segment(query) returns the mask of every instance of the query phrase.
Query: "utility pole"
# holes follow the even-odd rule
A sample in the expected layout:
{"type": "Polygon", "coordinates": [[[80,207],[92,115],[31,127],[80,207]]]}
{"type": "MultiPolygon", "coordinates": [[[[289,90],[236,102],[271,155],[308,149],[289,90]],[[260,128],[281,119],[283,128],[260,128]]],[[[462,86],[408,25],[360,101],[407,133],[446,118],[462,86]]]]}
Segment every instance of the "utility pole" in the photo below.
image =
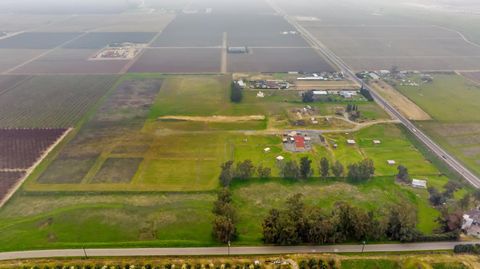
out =
{"type": "Polygon", "coordinates": [[[231,242],[232,241],[228,240],[228,248],[227,246],[228,252],[228,256],[230,256],[230,250],[231,242]]]}
{"type": "Polygon", "coordinates": [[[366,241],[363,241],[362,244],[363,244],[362,249],[362,253],[364,253],[365,245],[366,245],[366,241]]]}
{"type": "Polygon", "coordinates": [[[83,247],[83,251],[84,253],[85,259],[89,259],[88,258],[85,247],[83,247]]]}

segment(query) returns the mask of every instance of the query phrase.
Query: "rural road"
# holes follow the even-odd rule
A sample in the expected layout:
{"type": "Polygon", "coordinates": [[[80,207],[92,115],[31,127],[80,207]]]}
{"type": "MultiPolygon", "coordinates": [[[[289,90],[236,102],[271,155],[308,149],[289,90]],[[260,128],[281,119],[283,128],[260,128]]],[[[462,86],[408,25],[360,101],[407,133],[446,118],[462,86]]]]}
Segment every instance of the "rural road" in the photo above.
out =
{"type": "Polygon", "coordinates": [[[292,19],[279,7],[271,1],[267,1],[277,13],[283,16],[290,24],[296,28],[298,32],[302,34],[306,41],[311,44],[313,48],[320,52],[326,59],[339,68],[347,76],[360,85],[369,90],[374,100],[391,115],[402,123],[413,135],[427,146],[430,151],[436,155],[455,171],[476,188],[480,188],[480,178],[474,174],[461,163],[437,144],[433,140],[420,130],[407,118],[372,88],[368,85],[364,84],[363,80],[357,77],[352,69],[341,59],[337,56],[301,25],[293,19],[292,19]]]}
{"type": "Polygon", "coordinates": [[[393,252],[416,251],[452,250],[455,245],[462,244],[473,243],[475,242],[435,242],[433,243],[386,244],[361,245],[341,245],[319,246],[272,246],[250,247],[231,247],[229,252],[227,247],[182,248],[129,248],[107,249],[70,249],[6,252],[0,253],[0,260],[26,259],[37,258],[78,257],[123,257],[146,256],[193,256],[228,255],[259,255],[291,254],[310,253],[361,253],[363,248],[363,252],[393,252]]]}

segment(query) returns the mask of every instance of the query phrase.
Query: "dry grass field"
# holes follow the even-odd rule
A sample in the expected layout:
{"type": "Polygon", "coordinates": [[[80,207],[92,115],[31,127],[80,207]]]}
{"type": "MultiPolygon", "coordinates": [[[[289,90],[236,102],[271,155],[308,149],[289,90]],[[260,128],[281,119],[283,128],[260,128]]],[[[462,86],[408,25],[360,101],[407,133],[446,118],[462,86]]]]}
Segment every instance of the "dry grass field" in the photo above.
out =
{"type": "Polygon", "coordinates": [[[417,105],[413,102],[384,81],[378,80],[380,81],[375,81],[371,82],[371,86],[379,93],[398,109],[400,110],[402,114],[406,116],[411,120],[416,120],[420,121],[425,120],[429,120],[432,118],[417,105]]]}

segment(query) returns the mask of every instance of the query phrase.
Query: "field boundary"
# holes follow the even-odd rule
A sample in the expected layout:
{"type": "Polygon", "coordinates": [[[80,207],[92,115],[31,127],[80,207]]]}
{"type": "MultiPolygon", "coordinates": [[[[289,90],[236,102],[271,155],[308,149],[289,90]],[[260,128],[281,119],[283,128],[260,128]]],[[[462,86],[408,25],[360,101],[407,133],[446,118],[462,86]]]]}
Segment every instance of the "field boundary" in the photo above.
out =
{"type": "Polygon", "coordinates": [[[14,194],[21,186],[32,173],[39,164],[49,155],[52,150],[58,146],[73,129],[74,128],[68,128],[53,144],[48,147],[32,166],[25,170],[24,169],[25,173],[21,179],[16,183],[0,202],[0,208],[2,208],[6,203],[14,194]]]}

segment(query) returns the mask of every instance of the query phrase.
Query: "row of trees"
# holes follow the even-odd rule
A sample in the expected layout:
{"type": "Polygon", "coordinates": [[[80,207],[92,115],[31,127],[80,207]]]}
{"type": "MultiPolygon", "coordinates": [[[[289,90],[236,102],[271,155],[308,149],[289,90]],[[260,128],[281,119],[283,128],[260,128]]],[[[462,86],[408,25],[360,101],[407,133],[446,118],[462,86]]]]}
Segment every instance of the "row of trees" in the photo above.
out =
{"type": "MultiPolygon", "coordinates": [[[[221,165],[220,181],[223,187],[229,186],[234,179],[248,179],[256,176],[256,177],[264,179],[271,177],[272,168],[261,166],[255,166],[251,160],[244,160],[244,161],[236,163],[232,161],[227,161],[221,165]]],[[[302,157],[299,162],[292,160],[287,161],[280,166],[280,173],[283,178],[290,179],[306,179],[311,177],[314,174],[313,161],[307,157],[302,157]]],[[[372,178],[375,172],[374,162],[370,159],[365,159],[359,162],[351,164],[347,167],[347,179],[353,183],[365,181],[372,178]]],[[[323,179],[332,175],[337,178],[345,177],[345,167],[338,161],[331,164],[327,158],[323,157],[320,161],[319,168],[319,174],[323,179]]]]}
{"type": "MultiPolygon", "coordinates": [[[[283,166],[281,170],[281,173],[284,178],[292,179],[309,178],[314,172],[312,165],[312,161],[307,157],[302,157],[299,164],[294,160],[287,161],[283,166]]],[[[373,161],[370,159],[365,159],[359,162],[348,165],[347,179],[353,182],[358,182],[368,180],[374,175],[375,169],[373,161]]],[[[320,177],[326,178],[332,175],[338,178],[343,177],[345,173],[345,167],[338,161],[337,161],[331,165],[327,158],[323,157],[320,161],[319,170],[320,177]]]]}
{"type": "Polygon", "coordinates": [[[332,211],[328,212],[317,207],[307,207],[303,201],[300,193],[288,198],[284,210],[272,209],[263,222],[263,239],[265,243],[284,245],[291,245],[303,243],[321,244],[330,243],[341,243],[350,240],[379,240],[385,238],[392,240],[407,241],[414,241],[419,234],[416,228],[416,213],[415,209],[408,206],[395,206],[389,209],[388,215],[381,215],[372,211],[367,211],[358,207],[352,206],[346,203],[337,203],[332,211]]]}
{"type": "Polygon", "coordinates": [[[237,233],[235,224],[236,214],[235,210],[231,203],[232,203],[232,199],[231,192],[226,188],[224,188],[218,192],[216,200],[212,211],[215,216],[213,223],[212,232],[213,238],[217,241],[223,243],[227,243],[236,239],[237,233]]]}
{"type": "Polygon", "coordinates": [[[248,179],[256,176],[263,179],[269,178],[271,175],[271,168],[262,166],[264,165],[255,166],[251,160],[245,160],[236,164],[232,161],[227,161],[221,165],[221,171],[219,179],[222,185],[222,186],[226,187],[230,185],[233,179],[248,179]]]}

